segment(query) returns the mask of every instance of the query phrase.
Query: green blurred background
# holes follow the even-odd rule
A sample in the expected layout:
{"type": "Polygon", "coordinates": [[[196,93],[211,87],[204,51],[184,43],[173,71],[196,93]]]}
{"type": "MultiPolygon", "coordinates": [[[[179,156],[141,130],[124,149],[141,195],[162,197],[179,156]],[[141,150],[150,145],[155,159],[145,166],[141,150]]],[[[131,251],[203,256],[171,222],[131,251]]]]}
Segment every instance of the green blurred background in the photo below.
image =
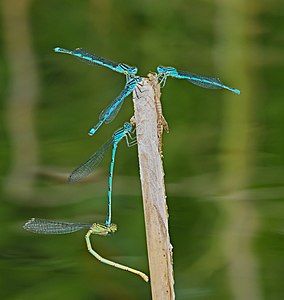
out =
{"type": "MultiPolygon", "coordinates": [[[[132,116],[133,108],[131,97],[127,99],[118,117],[109,125],[103,125],[94,138],[88,137],[87,130],[97,122],[99,113],[121,92],[125,77],[103,68],[89,66],[69,56],[54,53],[52,48],[59,46],[71,49],[83,47],[99,55],[118,61],[138,66],[140,76],[146,76],[148,71],[155,71],[157,64],[170,65],[196,73],[220,77],[225,84],[242,90],[240,97],[225,90],[206,90],[183,81],[169,78],[162,92],[163,111],[170,127],[170,133],[164,135],[164,162],[171,241],[174,248],[175,291],[177,299],[196,299],[279,300],[284,298],[283,276],[284,272],[284,204],[284,141],[283,137],[284,119],[283,89],[284,1],[268,1],[222,0],[206,1],[166,0],[162,1],[64,0],[59,1],[1,0],[0,50],[1,150],[0,264],[1,278],[0,299],[151,299],[150,286],[134,275],[99,263],[87,252],[84,240],[84,232],[61,236],[42,236],[23,231],[22,225],[28,218],[37,217],[59,220],[88,222],[105,220],[108,170],[110,159],[109,152],[96,173],[86,182],[72,186],[65,184],[68,174],[110,137],[113,132],[132,116]]],[[[119,225],[119,231],[111,237],[92,236],[93,247],[104,256],[148,273],[147,257],[143,214],[136,147],[128,149],[122,142],[118,150],[114,176],[113,221],[119,225]]]]}

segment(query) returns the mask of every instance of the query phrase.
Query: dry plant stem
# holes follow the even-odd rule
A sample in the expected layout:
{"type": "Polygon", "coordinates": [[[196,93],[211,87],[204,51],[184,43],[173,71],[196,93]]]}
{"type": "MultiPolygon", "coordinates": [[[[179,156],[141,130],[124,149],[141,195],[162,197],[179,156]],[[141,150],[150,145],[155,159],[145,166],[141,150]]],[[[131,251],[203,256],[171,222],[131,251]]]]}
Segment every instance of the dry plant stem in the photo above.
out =
{"type": "Polygon", "coordinates": [[[164,174],[161,156],[159,152],[159,140],[157,130],[158,119],[154,96],[154,89],[148,79],[144,78],[141,84],[137,86],[134,92],[134,113],[136,125],[136,129],[141,182],[143,201],[148,255],[152,296],[154,300],[160,299],[165,300],[175,298],[173,284],[174,286],[173,271],[172,248],[170,240],[168,225],[168,217],[164,181],[164,174]]]}
{"type": "Polygon", "coordinates": [[[151,84],[154,91],[154,97],[157,114],[157,131],[159,143],[159,152],[162,156],[162,138],[163,130],[165,130],[168,134],[169,130],[169,127],[167,122],[163,115],[161,102],[160,100],[161,94],[160,89],[160,85],[158,84],[158,80],[156,75],[150,73],[148,76],[150,83],[151,84]]]}

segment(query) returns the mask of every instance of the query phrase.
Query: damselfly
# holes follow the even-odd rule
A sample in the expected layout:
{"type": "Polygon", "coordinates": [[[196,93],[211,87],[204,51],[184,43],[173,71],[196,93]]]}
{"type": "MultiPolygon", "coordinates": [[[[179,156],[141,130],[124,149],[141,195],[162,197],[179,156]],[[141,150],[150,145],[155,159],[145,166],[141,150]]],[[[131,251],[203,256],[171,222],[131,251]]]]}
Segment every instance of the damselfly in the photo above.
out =
{"type": "Polygon", "coordinates": [[[94,154],[77,168],[73,171],[69,177],[69,182],[72,183],[76,182],[80,180],[91,173],[100,163],[109,147],[112,145],[112,152],[111,159],[109,176],[108,199],[108,212],[106,222],[106,226],[109,226],[111,223],[111,214],[112,186],[114,165],[116,152],[118,144],[125,137],[128,147],[130,147],[136,144],[135,128],[133,129],[132,125],[126,122],[123,127],[117,130],[108,141],[101,146],[94,154]]]}
{"type": "Polygon", "coordinates": [[[64,48],[57,47],[53,49],[55,52],[69,54],[89,64],[95,65],[104,66],[113,70],[117,72],[125,74],[127,76],[127,80],[138,72],[138,68],[134,66],[130,66],[126,64],[122,63],[118,63],[89,52],[86,50],[82,48],[77,48],[73,50],[64,49],[64,48]]]}
{"type": "Polygon", "coordinates": [[[237,94],[240,94],[240,90],[233,88],[227,86],[223,84],[219,78],[204,76],[184,71],[178,70],[172,67],[170,67],[158,66],[157,68],[158,74],[159,72],[158,77],[162,79],[161,80],[160,83],[163,87],[168,76],[170,76],[179,79],[185,79],[193,84],[209,89],[226,89],[231,91],[237,94]]]}
{"type": "Polygon", "coordinates": [[[99,128],[104,122],[107,124],[113,121],[114,119],[117,115],[121,108],[126,97],[133,91],[137,84],[141,82],[142,80],[143,79],[137,76],[133,76],[127,81],[125,86],[121,93],[120,94],[107,108],[102,111],[99,117],[99,121],[94,127],[90,129],[88,134],[91,136],[94,135],[99,128]]]}
{"type": "Polygon", "coordinates": [[[24,224],[23,228],[31,232],[41,234],[63,234],[72,233],[78,231],[82,229],[89,229],[85,237],[88,251],[96,258],[103,263],[112,266],[138,275],[147,282],[149,280],[147,275],[139,271],[123,265],[116,263],[104,258],[97,253],[92,247],[90,239],[90,234],[95,234],[99,235],[106,236],[117,231],[117,224],[111,224],[108,226],[98,223],[89,224],[83,223],[75,223],[56,221],[47,220],[45,219],[33,218],[24,224]]]}

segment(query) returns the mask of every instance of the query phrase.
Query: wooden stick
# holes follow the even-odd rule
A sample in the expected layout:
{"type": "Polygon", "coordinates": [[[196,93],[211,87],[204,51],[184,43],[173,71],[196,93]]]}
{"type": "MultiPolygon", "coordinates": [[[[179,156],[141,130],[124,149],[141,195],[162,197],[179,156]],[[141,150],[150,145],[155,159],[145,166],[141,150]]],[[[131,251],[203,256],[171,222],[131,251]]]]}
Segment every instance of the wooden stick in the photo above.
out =
{"type": "Polygon", "coordinates": [[[159,140],[157,130],[158,121],[157,110],[155,104],[155,95],[153,87],[153,79],[144,78],[141,84],[135,88],[133,100],[134,102],[134,114],[136,126],[140,172],[144,211],[148,256],[152,297],[155,300],[159,299],[166,300],[175,298],[174,289],[172,250],[168,227],[168,214],[166,200],[164,181],[164,174],[161,156],[159,152],[159,140]]]}

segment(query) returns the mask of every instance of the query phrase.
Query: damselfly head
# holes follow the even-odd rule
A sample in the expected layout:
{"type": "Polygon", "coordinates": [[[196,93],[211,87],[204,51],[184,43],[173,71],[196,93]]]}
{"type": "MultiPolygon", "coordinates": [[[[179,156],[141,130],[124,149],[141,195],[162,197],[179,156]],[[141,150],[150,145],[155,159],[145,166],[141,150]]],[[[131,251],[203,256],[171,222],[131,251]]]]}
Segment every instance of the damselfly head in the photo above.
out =
{"type": "Polygon", "coordinates": [[[173,73],[176,72],[176,69],[172,67],[170,67],[158,66],[157,69],[158,73],[167,74],[173,73]]]}
{"type": "Polygon", "coordinates": [[[161,74],[162,73],[166,73],[166,68],[162,66],[158,66],[157,68],[157,72],[161,74]]]}
{"type": "Polygon", "coordinates": [[[113,223],[111,223],[108,228],[109,228],[109,232],[112,233],[116,232],[117,230],[117,225],[113,223]]]}
{"type": "Polygon", "coordinates": [[[166,81],[168,74],[168,67],[160,66],[157,67],[158,74],[157,78],[159,83],[161,87],[162,88],[163,88],[166,82],[166,81]]]}
{"type": "Polygon", "coordinates": [[[114,233],[117,229],[117,225],[115,224],[106,225],[101,223],[94,223],[91,227],[90,229],[93,235],[94,234],[101,235],[105,236],[109,234],[110,233],[114,233]]]}
{"type": "Polygon", "coordinates": [[[130,132],[132,129],[132,124],[128,123],[130,122],[125,122],[124,125],[124,127],[123,127],[125,131],[126,131],[130,132]]]}

